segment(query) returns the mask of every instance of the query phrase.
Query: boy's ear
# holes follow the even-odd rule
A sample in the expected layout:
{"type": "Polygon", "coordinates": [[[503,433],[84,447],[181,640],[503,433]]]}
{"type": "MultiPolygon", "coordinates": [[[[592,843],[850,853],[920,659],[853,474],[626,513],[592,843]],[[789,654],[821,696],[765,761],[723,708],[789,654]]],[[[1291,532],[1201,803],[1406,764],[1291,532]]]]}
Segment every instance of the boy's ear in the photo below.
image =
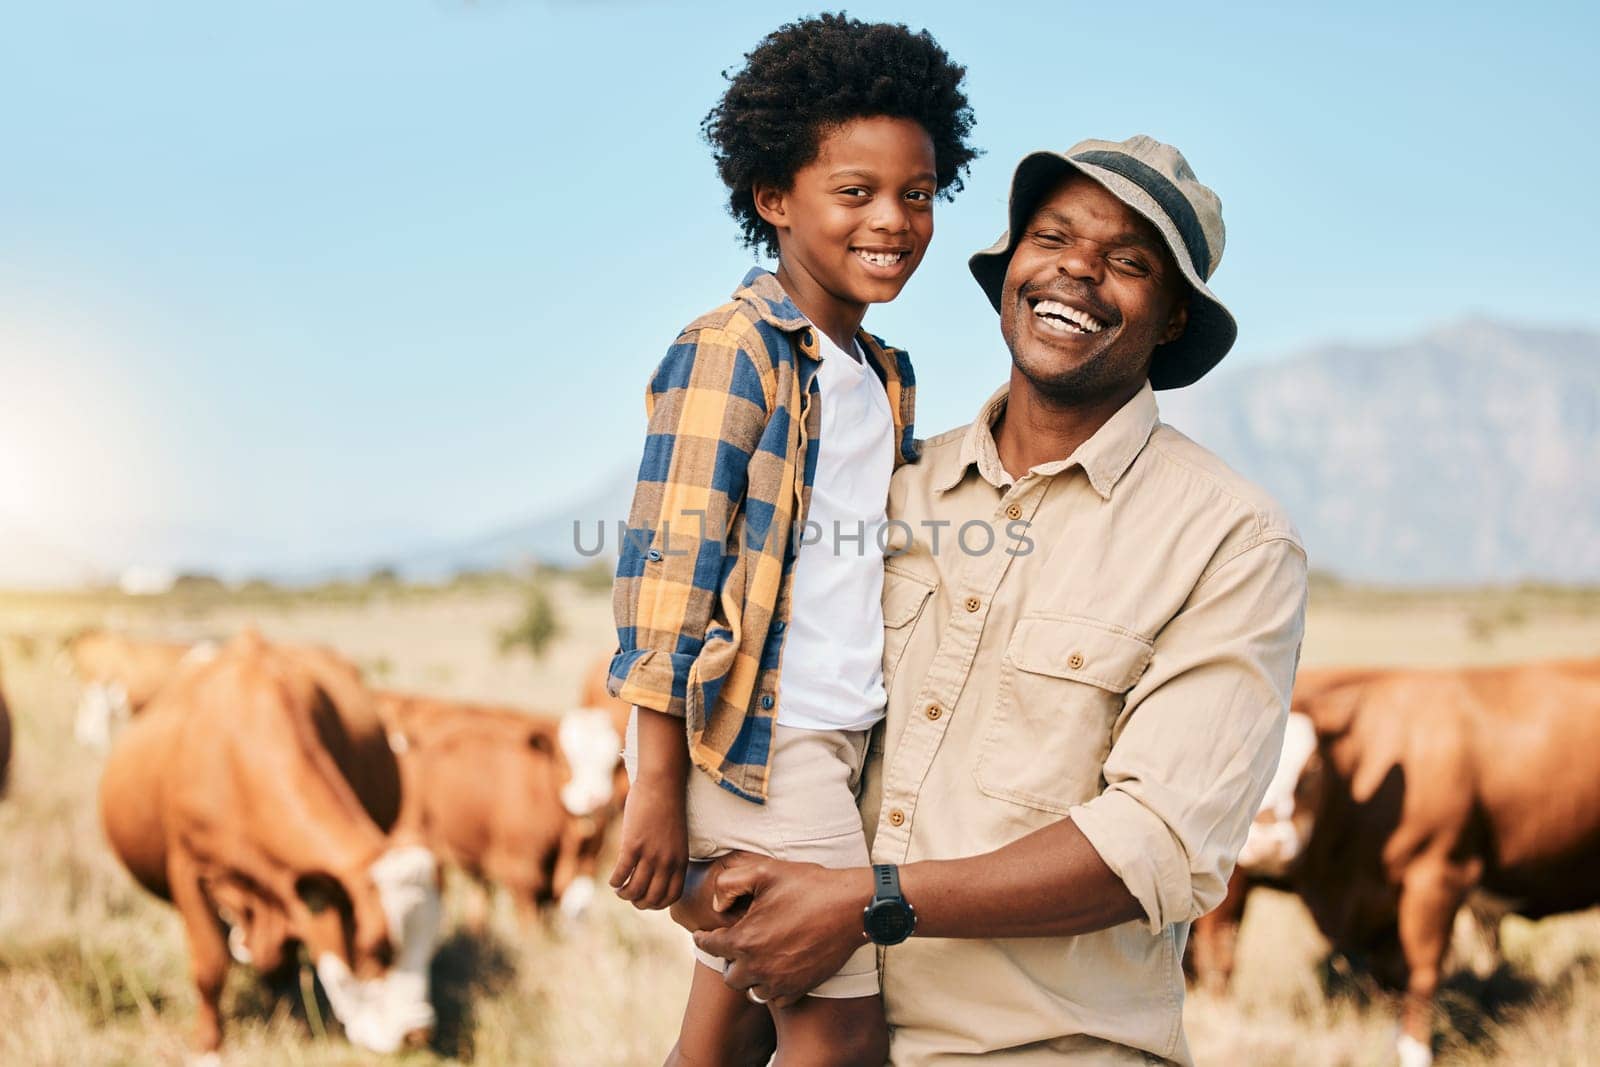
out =
{"type": "Polygon", "coordinates": [[[787,199],[785,191],[774,186],[757,183],[752,186],[752,196],[758,215],[766,222],[780,230],[787,228],[787,199]]]}

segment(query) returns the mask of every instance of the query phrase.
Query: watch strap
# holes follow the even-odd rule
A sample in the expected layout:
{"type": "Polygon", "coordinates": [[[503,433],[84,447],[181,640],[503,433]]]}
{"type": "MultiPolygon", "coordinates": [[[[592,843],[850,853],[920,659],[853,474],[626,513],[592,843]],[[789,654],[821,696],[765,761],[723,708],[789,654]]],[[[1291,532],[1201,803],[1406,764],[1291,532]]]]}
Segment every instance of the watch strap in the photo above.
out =
{"type": "Polygon", "coordinates": [[[897,865],[891,864],[873,865],[874,887],[873,902],[902,899],[897,865]]]}

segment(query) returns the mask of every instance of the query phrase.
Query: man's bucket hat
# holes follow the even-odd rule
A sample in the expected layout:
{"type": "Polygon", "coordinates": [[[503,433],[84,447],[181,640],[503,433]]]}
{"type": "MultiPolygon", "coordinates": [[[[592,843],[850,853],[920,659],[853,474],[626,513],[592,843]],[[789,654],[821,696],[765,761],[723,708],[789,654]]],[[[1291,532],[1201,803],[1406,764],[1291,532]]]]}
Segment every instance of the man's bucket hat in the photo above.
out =
{"type": "Polygon", "coordinates": [[[998,312],[1000,308],[1003,280],[1016,242],[1041,198],[1074,169],[1092,178],[1156,227],[1191,288],[1187,326],[1179,339],[1155,348],[1149,375],[1153,389],[1171,389],[1191,385],[1221,361],[1233,344],[1238,330],[1233,317],[1205,284],[1221,261],[1225,236],[1219,197],[1198,181],[1186,160],[1175,148],[1141,134],[1121,142],[1084,140],[1064,153],[1037,151],[1024,158],[1014,172],[1009,199],[1009,228],[993,246],[970,257],[970,270],[998,312]]]}

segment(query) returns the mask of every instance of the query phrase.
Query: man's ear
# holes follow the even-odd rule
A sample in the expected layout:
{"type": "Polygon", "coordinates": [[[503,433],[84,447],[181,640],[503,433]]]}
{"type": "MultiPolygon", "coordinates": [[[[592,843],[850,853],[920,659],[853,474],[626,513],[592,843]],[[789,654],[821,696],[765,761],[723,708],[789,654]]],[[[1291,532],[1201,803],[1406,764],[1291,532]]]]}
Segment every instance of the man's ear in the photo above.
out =
{"type": "Polygon", "coordinates": [[[787,192],[772,185],[757,183],[752,186],[752,196],[757,213],[765,221],[781,231],[787,228],[787,192]]]}
{"type": "Polygon", "coordinates": [[[1159,344],[1166,344],[1176,340],[1182,335],[1187,326],[1189,303],[1189,293],[1186,285],[1185,290],[1177,299],[1159,344]]]}

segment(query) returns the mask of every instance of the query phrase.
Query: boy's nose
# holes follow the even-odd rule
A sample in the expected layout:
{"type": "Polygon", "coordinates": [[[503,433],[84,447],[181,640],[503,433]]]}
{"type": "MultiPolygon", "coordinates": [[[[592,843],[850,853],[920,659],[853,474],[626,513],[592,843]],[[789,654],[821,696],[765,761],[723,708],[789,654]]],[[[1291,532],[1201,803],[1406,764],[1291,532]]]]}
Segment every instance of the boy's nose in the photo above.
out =
{"type": "Polygon", "coordinates": [[[872,219],[872,227],[875,231],[889,233],[900,233],[909,230],[909,219],[907,211],[898,201],[885,199],[877,206],[872,219]]]}

